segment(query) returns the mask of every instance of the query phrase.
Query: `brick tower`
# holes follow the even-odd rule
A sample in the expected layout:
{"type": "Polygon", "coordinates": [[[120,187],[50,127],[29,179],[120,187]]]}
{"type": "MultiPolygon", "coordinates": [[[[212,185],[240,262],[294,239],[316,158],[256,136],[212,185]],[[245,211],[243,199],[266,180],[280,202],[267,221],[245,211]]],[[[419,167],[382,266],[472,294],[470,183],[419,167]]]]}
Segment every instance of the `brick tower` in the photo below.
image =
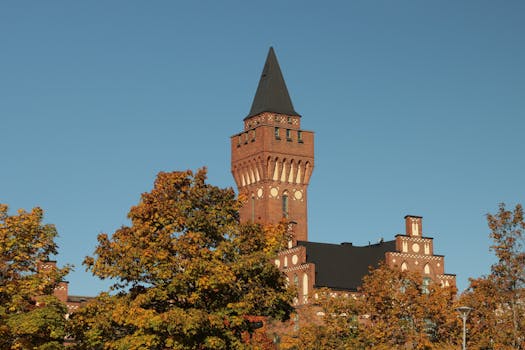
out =
{"type": "Polygon", "coordinates": [[[231,137],[231,170],[239,191],[248,197],[240,212],[242,222],[275,223],[284,218],[296,223],[294,230],[296,241],[307,241],[307,188],[314,165],[314,132],[301,130],[301,117],[294,109],[273,48],[270,48],[253,102],[250,112],[244,120],[244,131],[231,137]]]}

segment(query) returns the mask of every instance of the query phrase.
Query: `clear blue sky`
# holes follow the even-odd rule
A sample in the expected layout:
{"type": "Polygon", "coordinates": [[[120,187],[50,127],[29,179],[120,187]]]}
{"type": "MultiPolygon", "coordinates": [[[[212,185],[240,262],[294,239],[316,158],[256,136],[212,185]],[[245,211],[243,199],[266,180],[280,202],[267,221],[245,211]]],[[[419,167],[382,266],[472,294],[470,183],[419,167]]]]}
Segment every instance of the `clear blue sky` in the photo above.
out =
{"type": "Polygon", "coordinates": [[[77,268],[69,277],[71,295],[94,295],[107,285],[83,271],[82,258],[93,253],[98,232],[110,233],[126,222],[127,211],[152,184],[157,172],[208,166],[210,183],[222,186],[235,186],[230,173],[229,137],[242,129],[242,120],[248,113],[269,46],[274,46],[296,110],[302,115],[302,128],[316,132],[316,166],[309,189],[309,234],[311,241],[364,244],[404,232],[403,215],[422,215],[424,234],[435,238],[435,253],[445,255],[445,271],[457,274],[460,290],[466,287],[468,278],[488,273],[493,259],[484,214],[496,211],[498,202],[525,203],[525,67],[525,1],[512,1],[316,1],[124,1],[4,1],[0,2],[0,202],[9,204],[12,210],[41,206],[46,212],[46,222],[55,223],[59,231],[59,264],[72,263],[77,268]]]}

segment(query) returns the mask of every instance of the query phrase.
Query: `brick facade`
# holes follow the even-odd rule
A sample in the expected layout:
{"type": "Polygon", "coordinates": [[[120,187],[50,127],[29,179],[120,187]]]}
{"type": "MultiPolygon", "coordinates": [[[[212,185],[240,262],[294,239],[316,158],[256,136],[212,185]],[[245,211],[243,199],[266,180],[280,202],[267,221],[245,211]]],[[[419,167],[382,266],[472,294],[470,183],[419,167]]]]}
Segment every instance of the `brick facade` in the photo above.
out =
{"type": "Polygon", "coordinates": [[[284,218],[295,222],[294,232],[297,240],[307,240],[307,188],[314,166],[314,137],[313,132],[302,130],[300,126],[301,117],[267,112],[245,119],[243,132],[231,136],[231,171],[240,193],[246,195],[246,201],[240,212],[242,220],[260,223],[277,222],[284,218]]]}
{"type": "MultiPolygon", "coordinates": [[[[53,294],[57,299],[66,304],[68,315],[75,312],[77,310],[90,299],[93,297],[77,296],[71,296],[68,289],[69,283],[66,281],[60,281],[54,290],[53,294]]],[[[38,263],[38,269],[43,270],[56,269],[56,261],[50,261],[52,260],[38,263]]]]}

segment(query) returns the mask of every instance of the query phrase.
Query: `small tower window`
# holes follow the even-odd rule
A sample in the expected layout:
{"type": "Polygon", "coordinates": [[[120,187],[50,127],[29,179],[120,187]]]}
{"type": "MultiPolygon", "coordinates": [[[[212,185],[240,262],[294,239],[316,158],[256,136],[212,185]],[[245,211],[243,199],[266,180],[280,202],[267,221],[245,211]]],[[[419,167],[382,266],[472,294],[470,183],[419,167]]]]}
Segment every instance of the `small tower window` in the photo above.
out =
{"type": "Polygon", "coordinates": [[[256,195],[252,194],[251,199],[251,222],[254,223],[255,221],[255,196],[256,195]]]}
{"type": "Polygon", "coordinates": [[[289,200],[287,192],[282,195],[282,214],[284,218],[288,218],[289,216],[289,200]]]}
{"type": "Polygon", "coordinates": [[[303,143],[302,131],[300,130],[298,130],[297,133],[298,141],[299,143],[303,143]]]}
{"type": "Polygon", "coordinates": [[[286,137],[287,141],[291,141],[292,140],[291,137],[291,131],[290,129],[286,129],[286,137]]]}
{"type": "Polygon", "coordinates": [[[280,139],[280,131],[279,127],[275,127],[274,131],[275,139],[278,140],[280,139]]]}
{"type": "Polygon", "coordinates": [[[288,124],[292,124],[292,117],[288,116],[290,117],[287,117],[287,120],[288,124]]]}
{"type": "Polygon", "coordinates": [[[255,141],[256,137],[256,133],[255,129],[251,131],[251,140],[252,142],[255,141]]]}

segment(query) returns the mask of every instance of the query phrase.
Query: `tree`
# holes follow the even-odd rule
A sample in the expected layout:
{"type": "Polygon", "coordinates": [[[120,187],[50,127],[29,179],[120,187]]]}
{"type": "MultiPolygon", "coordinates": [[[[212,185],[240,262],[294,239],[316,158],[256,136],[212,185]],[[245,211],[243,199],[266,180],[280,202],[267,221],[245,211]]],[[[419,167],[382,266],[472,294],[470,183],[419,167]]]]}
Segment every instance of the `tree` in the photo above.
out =
{"type": "Polygon", "coordinates": [[[447,343],[457,329],[457,321],[452,311],[454,307],[454,297],[457,290],[453,287],[442,287],[435,283],[422,287],[422,277],[417,273],[397,270],[382,263],[376,268],[371,270],[369,274],[363,278],[363,284],[360,290],[361,296],[358,300],[357,312],[365,318],[359,325],[359,337],[362,345],[366,348],[405,349],[443,349],[451,344],[447,343]]]}
{"type": "Polygon", "coordinates": [[[470,285],[461,298],[461,303],[474,309],[469,316],[470,343],[477,348],[496,349],[525,349],[525,264],[524,237],[525,225],[522,206],[518,204],[513,210],[507,210],[504,204],[500,204],[497,214],[487,214],[487,220],[493,242],[490,248],[495,254],[498,261],[491,266],[491,273],[487,276],[470,280],[470,285]]]}
{"type": "Polygon", "coordinates": [[[279,334],[281,344],[279,349],[301,349],[308,350],[331,349],[357,349],[358,319],[357,300],[352,296],[347,294],[347,296],[339,295],[326,288],[323,288],[315,291],[313,296],[309,298],[309,304],[302,306],[295,311],[300,315],[300,327],[288,326],[287,329],[279,334]]]}
{"type": "Polygon", "coordinates": [[[80,349],[244,349],[243,334],[251,334],[256,326],[249,316],[271,316],[284,320],[292,310],[290,304],[292,296],[285,286],[284,276],[270,261],[270,257],[283,247],[287,239],[284,224],[264,228],[253,224],[240,225],[238,217],[239,203],[232,189],[222,189],[206,183],[206,169],[201,169],[194,174],[190,171],[165,173],[159,173],[152,191],[142,195],[139,204],[131,208],[128,215],[132,225],[120,227],[110,238],[107,234],[99,234],[95,257],[87,257],[84,262],[96,277],[114,279],[113,294],[102,294],[72,317],[72,332],[80,349]]]}
{"type": "Polygon", "coordinates": [[[66,307],[52,295],[54,289],[69,270],[69,266],[58,270],[54,265],[47,269],[39,269],[39,265],[47,261],[50,255],[57,253],[57,247],[54,240],[57,235],[57,231],[53,225],[42,223],[43,217],[43,210],[35,207],[30,213],[20,209],[16,215],[8,215],[8,205],[0,204],[0,349],[61,349],[65,334],[65,321],[66,307]]]}
{"type": "Polygon", "coordinates": [[[315,291],[310,304],[297,310],[306,321],[301,323],[300,331],[292,332],[288,326],[280,336],[282,349],[419,349],[453,349],[458,348],[450,339],[459,339],[459,321],[454,312],[456,287],[443,287],[434,283],[423,286],[422,276],[417,273],[405,271],[403,272],[382,262],[379,266],[370,269],[370,273],[363,278],[363,283],[359,291],[353,295],[323,289],[315,291]]]}

